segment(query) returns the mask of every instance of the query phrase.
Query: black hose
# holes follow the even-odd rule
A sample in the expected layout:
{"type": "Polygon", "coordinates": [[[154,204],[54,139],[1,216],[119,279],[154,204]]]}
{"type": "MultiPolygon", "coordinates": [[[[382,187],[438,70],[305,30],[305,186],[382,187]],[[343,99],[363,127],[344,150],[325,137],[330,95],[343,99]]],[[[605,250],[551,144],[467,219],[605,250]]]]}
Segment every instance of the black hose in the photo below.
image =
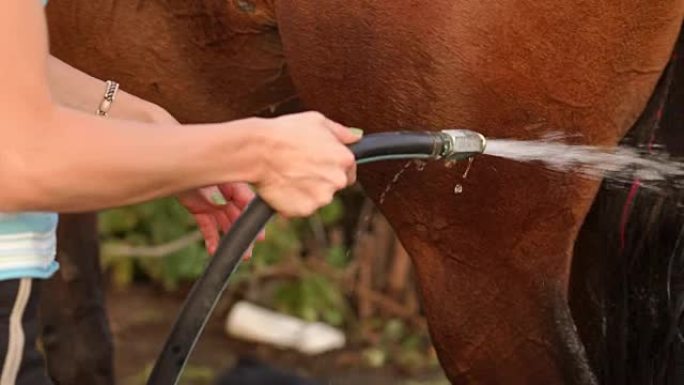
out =
{"type": "Polygon", "coordinates": [[[366,136],[360,141],[350,147],[358,162],[363,162],[395,158],[415,158],[436,157],[442,150],[443,138],[436,133],[418,132],[386,132],[366,136]]]}
{"type": "MultiPolygon", "coordinates": [[[[229,232],[221,239],[217,251],[202,275],[192,288],[150,375],[147,385],[176,385],[187,360],[212,312],[213,308],[228,284],[228,280],[239,265],[245,252],[275,212],[260,197],[256,197],[232,226],[229,232]]],[[[394,132],[368,135],[350,147],[358,162],[366,160],[370,161],[397,158],[414,158],[437,157],[442,145],[438,135],[428,132],[394,132]]]]}

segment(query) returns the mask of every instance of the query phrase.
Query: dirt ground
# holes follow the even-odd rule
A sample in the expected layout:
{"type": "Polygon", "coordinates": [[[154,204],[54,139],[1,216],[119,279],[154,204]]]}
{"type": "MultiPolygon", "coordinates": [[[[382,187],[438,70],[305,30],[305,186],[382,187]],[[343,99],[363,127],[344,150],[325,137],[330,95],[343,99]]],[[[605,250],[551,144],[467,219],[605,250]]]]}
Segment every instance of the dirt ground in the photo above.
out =
{"type": "MultiPolygon", "coordinates": [[[[238,355],[249,355],[265,361],[271,365],[317,379],[327,385],[444,385],[448,384],[439,368],[427,369],[420,373],[402,373],[399,369],[386,368],[376,369],[365,367],[358,349],[350,348],[336,352],[314,357],[303,356],[294,352],[281,350],[228,338],[223,330],[223,317],[215,316],[209,323],[188,364],[181,385],[209,385],[219,372],[232,366],[238,355]]],[[[135,286],[124,291],[109,290],[107,301],[110,312],[110,322],[115,340],[117,385],[143,385],[168,332],[184,299],[182,295],[171,295],[147,286],[135,286]]]]}

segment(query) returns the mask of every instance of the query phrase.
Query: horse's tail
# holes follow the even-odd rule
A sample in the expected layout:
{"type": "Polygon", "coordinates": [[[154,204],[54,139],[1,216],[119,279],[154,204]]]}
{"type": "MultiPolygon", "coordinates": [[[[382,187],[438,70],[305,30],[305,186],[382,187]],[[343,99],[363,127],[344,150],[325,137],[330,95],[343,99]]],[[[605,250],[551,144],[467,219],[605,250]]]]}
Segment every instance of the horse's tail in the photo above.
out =
{"type": "MultiPolygon", "coordinates": [[[[676,186],[684,181],[672,180],[656,188],[642,185],[639,180],[622,186],[609,181],[604,182],[576,242],[571,291],[571,308],[590,361],[601,383],[608,385],[665,385],[684,384],[684,192],[676,186]]],[[[655,142],[663,146],[674,157],[684,157],[684,35],[681,31],[673,56],[642,116],[625,139],[626,143],[644,145],[649,150],[655,142]]]]}

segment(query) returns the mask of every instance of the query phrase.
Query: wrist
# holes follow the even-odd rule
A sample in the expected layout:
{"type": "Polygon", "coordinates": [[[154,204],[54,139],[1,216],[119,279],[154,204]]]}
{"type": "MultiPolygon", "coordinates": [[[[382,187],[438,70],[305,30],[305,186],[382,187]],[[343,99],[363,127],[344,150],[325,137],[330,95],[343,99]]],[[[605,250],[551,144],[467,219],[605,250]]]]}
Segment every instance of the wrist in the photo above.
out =
{"type": "Polygon", "coordinates": [[[265,124],[267,119],[259,118],[246,118],[229,123],[231,134],[234,138],[242,138],[240,146],[242,155],[238,157],[245,159],[245,167],[241,168],[244,173],[244,177],[243,181],[255,185],[261,184],[264,180],[269,167],[268,160],[269,155],[272,148],[271,143],[268,126],[265,124]]]}
{"type": "Polygon", "coordinates": [[[108,116],[115,119],[136,121],[146,123],[151,123],[154,115],[153,108],[155,105],[133,95],[120,90],[118,93],[116,101],[112,106],[108,116]]]}
{"type": "Polygon", "coordinates": [[[228,158],[221,164],[224,168],[227,166],[240,174],[239,180],[250,184],[257,185],[263,181],[268,168],[267,161],[269,142],[268,128],[264,123],[264,119],[258,118],[247,118],[226,123],[224,133],[224,137],[227,143],[224,143],[219,150],[223,154],[228,158]],[[238,170],[231,166],[236,166],[238,170]]]}

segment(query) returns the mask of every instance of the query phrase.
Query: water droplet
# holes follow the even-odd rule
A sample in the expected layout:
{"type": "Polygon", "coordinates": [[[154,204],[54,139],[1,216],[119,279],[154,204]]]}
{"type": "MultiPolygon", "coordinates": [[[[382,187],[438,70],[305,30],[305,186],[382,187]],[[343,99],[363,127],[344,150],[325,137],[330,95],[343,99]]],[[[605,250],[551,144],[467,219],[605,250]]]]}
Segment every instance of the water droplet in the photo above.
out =
{"type": "Polygon", "coordinates": [[[454,188],[454,193],[457,194],[461,194],[463,191],[463,186],[460,184],[456,184],[454,188]]]}
{"type": "Polygon", "coordinates": [[[379,200],[379,204],[382,205],[384,202],[388,193],[389,193],[393,186],[393,185],[397,183],[401,175],[409,168],[413,161],[409,161],[404,164],[404,165],[394,176],[381,195],[379,200]]]}
{"type": "Polygon", "coordinates": [[[466,169],[463,175],[463,179],[466,179],[469,172],[471,168],[474,161],[474,157],[472,157],[468,159],[468,164],[466,169]]]}
{"type": "Polygon", "coordinates": [[[457,163],[457,161],[455,160],[446,160],[444,164],[446,168],[452,169],[457,163]]]}

